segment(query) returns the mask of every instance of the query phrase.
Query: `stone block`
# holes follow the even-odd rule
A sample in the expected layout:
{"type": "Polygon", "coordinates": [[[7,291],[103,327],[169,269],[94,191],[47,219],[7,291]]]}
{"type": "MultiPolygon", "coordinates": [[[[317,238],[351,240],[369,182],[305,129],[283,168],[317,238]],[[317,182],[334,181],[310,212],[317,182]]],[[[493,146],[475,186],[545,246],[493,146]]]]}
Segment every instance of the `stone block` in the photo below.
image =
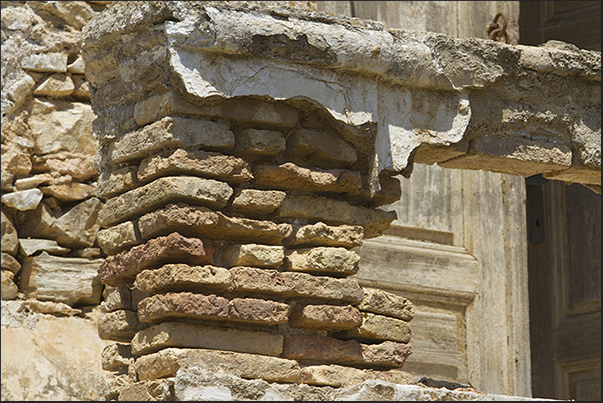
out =
{"type": "Polygon", "coordinates": [[[117,371],[127,369],[129,365],[134,362],[134,357],[131,351],[131,346],[127,344],[116,343],[107,345],[102,351],[101,356],[102,364],[102,368],[107,371],[117,371]]]}
{"type": "Polygon", "coordinates": [[[33,94],[37,96],[50,97],[62,97],[69,96],[74,91],[75,87],[71,77],[60,73],[56,73],[49,76],[34,89],[33,94]]]}
{"type": "Polygon", "coordinates": [[[365,380],[370,378],[365,370],[356,368],[337,365],[309,365],[301,368],[301,382],[307,384],[321,386],[330,386],[338,388],[344,386],[362,383],[365,380]]]}
{"type": "Polygon", "coordinates": [[[17,259],[16,259],[11,255],[5,252],[1,252],[1,269],[9,271],[16,275],[20,270],[21,269],[21,265],[17,259]]]}
{"type": "Polygon", "coordinates": [[[1,294],[1,300],[12,300],[16,298],[19,290],[17,286],[14,282],[14,274],[12,271],[0,269],[1,278],[0,276],[1,294]]]}
{"type": "Polygon", "coordinates": [[[275,213],[275,218],[283,218],[308,220],[313,221],[321,221],[331,225],[339,225],[343,224],[352,225],[360,225],[364,227],[364,239],[372,238],[381,235],[382,232],[389,227],[390,223],[398,217],[395,211],[387,211],[375,209],[371,209],[351,204],[344,201],[314,196],[293,196],[287,195],[281,206],[275,213]]]}
{"type": "Polygon", "coordinates": [[[132,189],[139,185],[136,176],[136,167],[127,166],[114,171],[104,170],[100,173],[96,188],[96,192],[97,196],[106,199],[113,197],[132,189]]]}
{"type": "Polygon", "coordinates": [[[195,236],[208,237],[214,239],[233,240],[241,242],[256,242],[265,244],[280,245],[283,239],[291,233],[291,224],[277,224],[271,221],[250,219],[239,217],[231,217],[201,206],[189,206],[184,203],[174,203],[140,217],[138,223],[141,236],[146,239],[174,231],[195,236]]]}
{"type": "Polygon", "coordinates": [[[260,217],[272,212],[280,206],[285,198],[286,193],[281,191],[273,190],[242,189],[238,191],[230,207],[232,211],[240,212],[252,217],[260,217]]]}
{"type": "Polygon", "coordinates": [[[19,285],[21,291],[27,295],[35,296],[39,300],[47,300],[64,303],[71,306],[78,304],[83,305],[96,305],[100,303],[102,287],[97,271],[102,263],[101,259],[91,260],[83,258],[75,258],[52,256],[43,251],[41,255],[23,258],[19,285]]]}
{"type": "MultiPolygon", "coordinates": [[[[34,164],[33,170],[37,172],[57,172],[64,175],[68,175],[75,180],[83,182],[93,177],[98,173],[94,164],[93,158],[94,152],[88,155],[79,153],[62,153],[60,152],[55,154],[39,156],[33,156],[34,164]]],[[[86,150],[93,147],[97,148],[98,146],[94,141],[89,142],[93,144],[86,144],[86,150]]]]}
{"type": "Polygon", "coordinates": [[[98,321],[98,333],[100,338],[104,340],[109,340],[121,342],[130,342],[134,336],[138,332],[148,327],[148,324],[142,323],[139,321],[138,316],[135,312],[128,310],[119,310],[101,315],[98,321]]]}
{"type": "Polygon", "coordinates": [[[100,310],[106,313],[115,311],[120,310],[136,310],[136,307],[133,307],[132,302],[132,295],[131,291],[128,287],[124,286],[118,286],[112,288],[109,292],[100,306],[100,310]]]}
{"type": "Polygon", "coordinates": [[[365,287],[364,289],[364,300],[357,306],[361,311],[374,313],[401,319],[405,321],[410,321],[414,316],[414,308],[412,302],[401,296],[375,288],[365,287]]]}
{"type": "Polygon", "coordinates": [[[232,188],[226,183],[210,179],[188,176],[178,176],[174,177],[163,177],[141,187],[134,189],[108,200],[100,212],[98,218],[99,224],[105,228],[138,215],[146,213],[169,202],[186,201],[191,203],[204,205],[211,208],[220,209],[226,205],[233,192],[232,188]]]}
{"type": "Polygon", "coordinates": [[[244,99],[228,99],[217,107],[205,112],[231,119],[252,123],[259,123],[276,126],[292,128],[297,124],[299,111],[296,109],[281,102],[268,102],[256,99],[248,98],[244,99]]]}
{"type": "Polygon", "coordinates": [[[138,169],[137,177],[140,182],[147,182],[161,176],[180,174],[195,175],[224,181],[229,183],[238,184],[253,179],[253,175],[249,166],[245,160],[232,156],[213,152],[197,151],[193,151],[182,149],[166,150],[148,157],[142,160],[138,169]]]}
{"type": "Polygon", "coordinates": [[[282,356],[284,358],[320,363],[329,363],[358,366],[390,368],[401,368],[412,351],[410,345],[388,341],[378,344],[362,344],[354,340],[342,340],[326,336],[308,335],[285,335],[282,356]]]}
{"type": "Polygon", "coordinates": [[[97,234],[97,240],[98,244],[107,255],[114,255],[132,246],[138,245],[141,241],[140,236],[137,236],[137,230],[135,227],[135,223],[131,221],[127,221],[105,229],[99,230],[97,234]]]}
{"type": "Polygon", "coordinates": [[[67,184],[59,184],[39,188],[44,195],[54,197],[62,202],[69,202],[81,200],[94,196],[95,196],[96,191],[94,186],[88,184],[76,182],[74,182],[67,184]]]}
{"type": "Polygon", "coordinates": [[[227,247],[222,251],[220,261],[221,265],[229,268],[235,266],[244,266],[266,268],[278,268],[283,263],[285,254],[283,246],[277,246],[254,244],[236,244],[227,247]]]}
{"type": "Polygon", "coordinates": [[[6,214],[2,210],[1,215],[0,227],[1,231],[1,252],[7,253],[11,255],[16,255],[19,250],[19,240],[17,232],[12,222],[6,214]]]}
{"type": "Polygon", "coordinates": [[[200,147],[218,151],[231,149],[234,145],[234,135],[225,123],[201,119],[193,119],[177,117],[166,117],[138,130],[126,134],[110,145],[107,152],[110,159],[115,163],[144,159],[150,155],[169,148],[191,148],[200,147]]]}
{"type": "Polygon", "coordinates": [[[24,256],[31,256],[41,251],[45,251],[50,254],[57,255],[63,255],[71,251],[69,250],[71,249],[60,246],[55,240],[43,239],[34,239],[29,238],[25,239],[20,239],[20,254],[24,256]]]}
{"type": "Polygon", "coordinates": [[[320,166],[320,162],[335,163],[345,166],[353,164],[357,159],[357,152],[353,145],[331,133],[327,132],[298,128],[291,134],[288,154],[293,157],[304,158],[320,166]]]}
{"type": "Polygon", "coordinates": [[[359,172],[342,169],[330,169],[308,168],[300,167],[291,162],[288,162],[278,166],[262,164],[256,165],[253,169],[255,178],[254,185],[259,188],[264,188],[288,190],[297,190],[309,192],[322,192],[345,193],[357,194],[362,188],[362,178],[359,172]]]}
{"type": "Polygon", "coordinates": [[[68,58],[66,54],[58,53],[36,53],[23,57],[20,62],[22,69],[39,72],[61,72],[63,73],[67,71],[67,60],[68,58]]]}
{"type": "Polygon", "coordinates": [[[167,347],[204,348],[216,350],[224,350],[272,356],[277,356],[283,352],[283,336],[266,332],[245,330],[230,328],[223,328],[176,322],[164,322],[139,332],[132,338],[132,350],[135,355],[142,355],[152,353],[167,347]]]}
{"type": "Polygon", "coordinates": [[[314,247],[312,248],[305,248],[290,250],[286,250],[286,270],[290,271],[311,272],[309,273],[342,276],[348,276],[357,273],[359,269],[358,264],[360,258],[356,253],[345,248],[341,247],[314,247]]]}
{"type": "Polygon", "coordinates": [[[231,291],[249,293],[272,294],[281,297],[301,297],[334,300],[352,303],[357,303],[363,299],[362,289],[355,280],[347,279],[337,279],[324,276],[314,276],[306,273],[280,272],[275,270],[244,267],[235,267],[230,270],[232,284],[231,291]]]}
{"type": "Polygon", "coordinates": [[[199,291],[203,290],[214,291],[220,291],[224,290],[230,286],[230,274],[227,269],[208,265],[204,266],[191,266],[186,264],[179,263],[175,264],[167,264],[155,270],[144,270],[136,276],[134,286],[140,290],[150,294],[163,293],[171,291],[199,291]]]}
{"type": "Polygon", "coordinates": [[[319,222],[314,224],[296,227],[292,235],[284,240],[285,246],[326,246],[351,248],[361,246],[364,232],[363,227],[358,225],[354,226],[349,225],[331,226],[319,222]]]}
{"type": "Polygon", "coordinates": [[[250,298],[235,298],[231,300],[220,296],[197,294],[184,292],[155,295],[151,296],[140,301],[138,305],[138,313],[140,322],[151,323],[164,322],[172,320],[186,319],[197,320],[225,320],[266,325],[273,325],[287,322],[290,307],[286,304],[269,300],[250,298]]]}
{"type": "Polygon", "coordinates": [[[39,189],[35,188],[33,189],[23,190],[5,194],[1,195],[1,202],[5,205],[21,211],[32,210],[36,209],[43,197],[43,193],[39,189]]]}
{"type": "Polygon", "coordinates": [[[290,316],[289,321],[290,327],[315,329],[320,330],[344,330],[356,327],[362,325],[362,316],[359,310],[352,306],[318,305],[298,304],[293,307],[290,316]]]}
{"type": "Polygon", "coordinates": [[[267,356],[227,351],[222,351],[195,349],[187,349],[167,348],[152,354],[142,356],[136,360],[135,366],[138,379],[143,380],[175,376],[178,369],[190,366],[216,373],[222,373],[234,375],[246,379],[261,379],[271,382],[299,383],[300,379],[300,368],[296,361],[267,356]]]}
{"type": "Polygon", "coordinates": [[[136,275],[146,269],[156,269],[167,263],[212,264],[213,260],[214,249],[206,245],[199,239],[185,237],[177,233],[171,233],[170,235],[151,239],[145,244],[136,246],[129,250],[107,258],[97,269],[103,284],[112,286],[125,285],[131,285],[134,281],[136,275]]]}
{"type": "Polygon", "coordinates": [[[117,399],[119,401],[174,401],[175,399],[172,391],[173,389],[173,379],[160,379],[158,380],[140,381],[138,382],[127,384],[120,388],[119,395],[117,399]]]}
{"type": "Polygon", "coordinates": [[[286,150],[286,141],[283,133],[278,131],[254,129],[243,129],[238,135],[236,140],[235,151],[243,155],[276,155],[286,150]]]}
{"type": "Polygon", "coordinates": [[[411,330],[410,325],[406,321],[381,315],[372,314],[367,312],[362,312],[362,325],[356,328],[348,330],[339,334],[344,337],[352,337],[361,339],[378,340],[387,340],[405,343],[409,343],[411,338],[411,330]]]}

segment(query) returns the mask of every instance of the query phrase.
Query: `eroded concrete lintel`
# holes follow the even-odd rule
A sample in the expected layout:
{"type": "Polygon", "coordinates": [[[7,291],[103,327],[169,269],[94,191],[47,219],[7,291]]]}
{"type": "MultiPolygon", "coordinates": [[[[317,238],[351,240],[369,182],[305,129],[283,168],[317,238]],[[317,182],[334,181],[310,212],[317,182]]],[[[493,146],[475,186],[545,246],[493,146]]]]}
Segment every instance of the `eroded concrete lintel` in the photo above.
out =
{"type": "MultiPolygon", "coordinates": [[[[478,169],[524,176],[543,174],[548,178],[583,184],[600,193],[601,175],[600,52],[581,50],[572,45],[553,41],[539,47],[512,45],[482,39],[456,39],[443,34],[387,29],[379,22],[302,10],[268,10],[256,2],[237,2],[237,7],[224,2],[116,2],[84,28],[84,54],[87,76],[93,87],[99,88],[114,80],[132,85],[134,96],[149,96],[153,91],[139,91],[137,86],[144,69],[134,67],[136,63],[151,66],[160,58],[168,65],[171,84],[189,101],[207,104],[240,97],[249,97],[285,103],[301,109],[320,108],[371,156],[368,162],[369,182],[372,192],[379,190],[379,173],[410,175],[413,161],[464,169],[478,169]],[[135,46],[140,35],[153,35],[154,47],[141,48],[135,60],[110,56],[127,74],[116,77],[107,72],[107,56],[115,44],[135,46]],[[124,69],[124,63],[132,63],[132,69],[124,69]]],[[[95,130],[105,134],[111,130],[95,130]]]]}

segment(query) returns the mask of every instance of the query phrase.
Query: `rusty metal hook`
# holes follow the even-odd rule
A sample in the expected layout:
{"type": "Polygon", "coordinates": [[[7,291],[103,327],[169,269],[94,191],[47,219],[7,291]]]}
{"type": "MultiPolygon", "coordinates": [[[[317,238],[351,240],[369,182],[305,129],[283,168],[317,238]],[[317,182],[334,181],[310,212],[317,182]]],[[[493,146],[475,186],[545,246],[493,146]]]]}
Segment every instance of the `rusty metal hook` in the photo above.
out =
{"type": "Polygon", "coordinates": [[[490,39],[497,41],[497,38],[504,37],[505,39],[505,43],[510,44],[511,42],[511,38],[506,30],[508,25],[508,19],[505,13],[499,11],[495,16],[492,23],[488,25],[487,29],[490,39]],[[502,18],[502,28],[497,22],[499,18],[502,18]]]}

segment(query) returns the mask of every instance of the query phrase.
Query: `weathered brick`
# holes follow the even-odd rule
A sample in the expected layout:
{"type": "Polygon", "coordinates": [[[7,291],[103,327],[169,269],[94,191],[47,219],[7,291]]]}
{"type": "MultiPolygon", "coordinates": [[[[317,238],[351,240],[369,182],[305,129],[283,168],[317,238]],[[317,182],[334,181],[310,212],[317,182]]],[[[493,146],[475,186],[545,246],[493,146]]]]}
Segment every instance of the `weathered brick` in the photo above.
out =
{"type": "Polygon", "coordinates": [[[300,167],[291,162],[288,162],[281,165],[275,166],[262,164],[254,166],[253,170],[255,178],[254,184],[259,188],[264,188],[290,190],[299,190],[309,192],[323,192],[346,193],[356,194],[360,191],[363,185],[360,173],[344,169],[330,169],[308,168],[300,167]]]}
{"type": "Polygon", "coordinates": [[[273,356],[277,356],[282,353],[283,343],[283,336],[265,332],[226,328],[213,327],[187,323],[173,322],[164,322],[141,331],[132,338],[132,352],[137,355],[148,354],[168,347],[201,348],[242,352],[273,356]]]}
{"type": "Polygon", "coordinates": [[[177,233],[173,233],[167,236],[155,238],[142,245],[135,246],[131,250],[122,252],[115,256],[108,257],[97,269],[103,284],[115,286],[120,285],[131,285],[137,274],[146,269],[155,269],[167,263],[212,264],[214,249],[203,244],[200,239],[192,238],[187,238],[177,233]]]}
{"type": "Polygon", "coordinates": [[[362,344],[354,340],[342,340],[325,336],[296,334],[284,336],[284,344],[282,357],[291,359],[322,363],[333,363],[338,364],[388,368],[401,368],[412,351],[411,346],[407,344],[388,341],[378,344],[362,344]]]}
{"type": "Polygon", "coordinates": [[[364,231],[362,226],[353,226],[347,225],[333,226],[329,226],[319,221],[318,223],[299,227],[295,229],[292,235],[284,240],[285,246],[327,246],[353,248],[362,245],[362,240],[364,231]]]}
{"type": "Polygon", "coordinates": [[[354,252],[341,247],[314,247],[312,248],[305,248],[290,250],[286,250],[286,270],[324,274],[349,276],[358,272],[359,256],[354,252]]]}
{"type": "Polygon", "coordinates": [[[225,123],[201,119],[193,119],[177,117],[166,117],[160,120],[135,131],[127,133],[109,146],[107,154],[112,162],[117,163],[142,159],[162,150],[170,148],[186,148],[201,147],[217,151],[231,149],[234,145],[234,135],[225,123]]]}
{"type": "Polygon", "coordinates": [[[273,190],[242,189],[237,192],[230,208],[231,210],[244,213],[249,216],[254,217],[259,217],[271,213],[281,205],[286,196],[285,192],[273,190]]]}
{"type": "Polygon", "coordinates": [[[129,247],[134,246],[142,242],[139,235],[137,235],[136,224],[132,221],[126,221],[109,228],[100,230],[97,234],[97,242],[104,252],[109,255],[114,255],[129,247]]]}
{"type": "Polygon", "coordinates": [[[364,299],[357,307],[362,311],[376,313],[401,319],[409,322],[414,316],[414,308],[412,302],[401,296],[375,288],[365,287],[364,290],[364,299]]]}
{"type": "Polygon", "coordinates": [[[128,310],[118,310],[113,312],[103,314],[98,321],[98,333],[100,338],[104,340],[109,340],[125,342],[129,342],[137,332],[148,327],[148,324],[142,323],[139,321],[138,316],[135,312],[128,310]]]}
{"type": "Polygon", "coordinates": [[[276,218],[301,219],[316,221],[322,221],[330,225],[338,225],[342,224],[355,225],[361,225],[364,229],[364,238],[372,238],[380,235],[390,224],[397,216],[396,211],[387,211],[371,209],[351,204],[344,201],[322,197],[300,196],[293,196],[287,195],[280,208],[274,213],[276,218]]]}
{"type": "Polygon", "coordinates": [[[362,324],[362,315],[358,309],[349,305],[345,306],[325,305],[316,305],[298,304],[293,307],[290,316],[289,321],[290,327],[306,328],[324,330],[344,330],[353,328],[362,324]]]}
{"type": "Polygon", "coordinates": [[[291,224],[279,224],[269,221],[227,216],[220,212],[216,212],[202,206],[189,206],[184,203],[174,203],[140,217],[138,222],[141,235],[145,239],[175,231],[193,236],[200,236],[214,239],[235,240],[241,242],[256,242],[265,244],[280,245],[283,239],[291,233],[291,224]]]}
{"type": "Polygon", "coordinates": [[[204,266],[192,266],[181,263],[175,264],[167,264],[155,270],[144,270],[136,276],[134,286],[138,289],[150,294],[161,293],[171,291],[197,291],[201,290],[220,291],[230,287],[230,274],[227,269],[208,265],[204,266]]]}
{"type": "Polygon", "coordinates": [[[284,272],[279,272],[275,270],[244,267],[235,267],[230,270],[233,286],[229,289],[236,292],[248,292],[274,294],[284,297],[306,297],[341,301],[353,303],[359,302],[363,296],[362,289],[355,280],[330,278],[325,276],[314,276],[306,273],[284,272]]]}
{"type": "Polygon", "coordinates": [[[144,380],[175,376],[178,369],[193,365],[197,368],[217,373],[225,373],[248,379],[263,379],[270,382],[279,382],[298,383],[300,379],[300,367],[296,361],[275,357],[227,351],[222,351],[195,349],[167,348],[157,352],[139,357],[134,365],[139,380],[144,380]]]}
{"type": "Polygon", "coordinates": [[[106,199],[110,198],[127,191],[135,188],[138,184],[136,177],[136,167],[127,166],[113,171],[104,170],[99,174],[99,178],[97,182],[96,191],[97,196],[106,199]]]}
{"type": "Polygon", "coordinates": [[[180,149],[174,150],[166,150],[148,157],[141,161],[137,175],[139,181],[146,182],[164,176],[179,174],[183,174],[196,175],[221,180],[231,183],[237,184],[253,179],[253,175],[247,162],[239,158],[214,152],[194,151],[180,149]]]}
{"type": "Polygon", "coordinates": [[[188,176],[178,176],[174,177],[162,177],[141,187],[134,189],[108,200],[100,211],[98,217],[99,226],[107,227],[141,214],[148,212],[155,208],[160,207],[170,202],[181,201],[204,205],[211,208],[220,209],[226,205],[233,192],[232,188],[226,183],[210,179],[188,176]]]}
{"type": "Polygon", "coordinates": [[[411,340],[411,329],[408,322],[398,319],[366,312],[362,313],[363,320],[361,326],[341,333],[341,335],[363,339],[380,340],[388,340],[407,343],[411,340]]]}
{"type": "Polygon", "coordinates": [[[278,268],[283,263],[285,255],[283,246],[278,246],[254,244],[234,244],[221,251],[221,264],[226,267],[240,266],[244,266],[266,268],[278,268]]]}

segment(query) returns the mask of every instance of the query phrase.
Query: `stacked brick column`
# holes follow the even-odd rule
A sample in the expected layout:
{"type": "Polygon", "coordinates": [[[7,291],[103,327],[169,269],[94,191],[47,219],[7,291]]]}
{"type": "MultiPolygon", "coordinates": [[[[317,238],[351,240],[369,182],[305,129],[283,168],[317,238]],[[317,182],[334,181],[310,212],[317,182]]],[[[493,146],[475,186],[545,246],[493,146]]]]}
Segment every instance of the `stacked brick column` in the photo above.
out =
{"type": "Polygon", "coordinates": [[[311,127],[303,112],[287,105],[246,98],[222,107],[223,115],[210,119],[168,115],[116,138],[105,149],[103,158],[118,169],[102,173],[97,192],[107,200],[99,215],[99,244],[109,256],[99,269],[102,283],[109,286],[98,331],[103,339],[120,342],[107,347],[103,355],[103,367],[118,374],[129,372],[129,382],[140,382],[174,376],[182,365],[200,365],[247,378],[279,382],[342,386],[341,371],[353,371],[357,379],[383,378],[396,380],[396,373],[387,370],[401,368],[411,352],[409,322],[413,315],[411,303],[403,297],[373,289],[363,289],[350,277],[357,272],[359,256],[352,249],[362,244],[363,236],[380,234],[394,218],[396,214],[371,207],[375,203],[365,196],[362,173],[353,169],[357,161],[357,149],[334,129],[324,130],[311,127]]]}

